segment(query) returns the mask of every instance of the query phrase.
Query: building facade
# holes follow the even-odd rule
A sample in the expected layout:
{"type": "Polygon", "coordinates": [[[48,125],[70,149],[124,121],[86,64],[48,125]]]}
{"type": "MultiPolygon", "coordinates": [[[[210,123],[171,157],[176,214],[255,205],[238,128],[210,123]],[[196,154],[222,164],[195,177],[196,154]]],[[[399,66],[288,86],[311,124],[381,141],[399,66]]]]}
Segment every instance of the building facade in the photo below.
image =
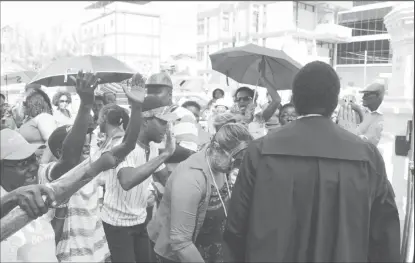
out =
{"type": "Polygon", "coordinates": [[[197,17],[197,59],[205,69],[199,71],[199,75],[208,77],[216,74],[212,71],[209,55],[224,48],[240,46],[252,43],[262,46],[275,49],[282,49],[299,62],[303,64],[313,60],[321,60],[333,65],[334,52],[336,43],[347,41],[351,34],[351,30],[335,23],[339,11],[348,9],[352,7],[351,2],[309,1],[305,2],[293,1],[279,2],[273,1],[255,1],[250,2],[231,2],[214,5],[211,4],[199,7],[197,17]]]}
{"type": "Polygon", "coordinates": [[[338,24],[352,29],[352,36],[349,43],[337,43],[337,50],[335,68],[339,75],[343,87],[350,86],[363,87],[378,79],[383,79],[387,82],[387,78],[383,77],[390,75],[392,71],[392,55],[390,41],[390,37],[384,25],[384,17],[391,11],[394,4],[393,2],[377,1],[354,1],[352,9],[345,11],[339,12],[338,19],[338,24]]]}
{"type": "Polygon", "coordinates": [[[160,65],[160,16],[151,9],[151,2],[135,1],[119,1],[115,2],[111,1],[99,1],[88,7],[87,8],[91,15],[89,20],[82,24],[80,30],[82,49],[82,54],[103,55],[107,55],[112,56],[127,64],[134,69],[146,75],[152,72],[159,71],[160,65]]]}

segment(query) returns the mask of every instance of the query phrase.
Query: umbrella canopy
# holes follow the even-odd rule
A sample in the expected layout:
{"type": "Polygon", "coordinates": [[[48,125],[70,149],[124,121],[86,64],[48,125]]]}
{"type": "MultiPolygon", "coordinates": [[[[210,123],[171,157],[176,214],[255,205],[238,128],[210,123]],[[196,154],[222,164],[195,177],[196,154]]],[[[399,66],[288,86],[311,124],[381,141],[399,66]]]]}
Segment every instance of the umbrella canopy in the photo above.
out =
{"type": "Polygon", "coordinates": [[[271,49],[252,44],[249,44],[241,47],[231,48],[227,48],[210,55],[212,69],[222,73],[240,83],[263,86],[266,86],[260,79],[260,71],[266,74],[265,75],[266,80],[273,85],[276,90],[284,90],[291,89],[291,87],[294,77],[302,66],[283,51],[271,49]]]}
{"type": "Polygon", "coordinates": [[[18,84],[23,83],[27,83],[31,81],[36,75],[37,73],[33,71],[19,71],[21,72],[7,73],[1,76],[1,86],[5,85],[18,84]]]}
{"type": "Polygon", "coordinates": [[[60,86],[73,86],[76,84],[67,76],[71,75],[75,76],[81,68],[84,72],[89,71],[96,73],[101,80],[100,84],[106,83],[119,82],[131,78],[135,72],[124,63],[110,56],[97,56],[87,55],[85,56],[81,56],[65,58],[55,61],[40,71],[33,79],[30,83],[37,83],[47,87],[60,86]]]}

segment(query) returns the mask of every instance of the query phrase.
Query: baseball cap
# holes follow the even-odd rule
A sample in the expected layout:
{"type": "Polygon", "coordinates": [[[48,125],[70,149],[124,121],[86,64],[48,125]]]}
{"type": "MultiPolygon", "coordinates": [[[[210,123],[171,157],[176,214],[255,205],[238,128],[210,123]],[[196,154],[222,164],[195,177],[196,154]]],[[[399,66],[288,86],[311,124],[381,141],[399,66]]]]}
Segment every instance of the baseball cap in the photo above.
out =
{"type": "Polygon", "coordinates": [[[28,158],[32,155],[43,145],[41,144],[29,144],[26,140],[19,132],[7,128],[0,131],[0,135],[1,139],[1,160],[23,160],[28,158]]]}
{"type": "Polygon", "coordinates": [[[378,83],[373,83],[369,85],[366,88],[359,92],[361,93],[378,92],[385,92],[385,88],[384,84],[378,83]]]}
{"type": "MultiPolygon", "coordinates": [[[[48,145],[51,152],[55,154],[57,149],[61,149],[64,141],[71,129],[72,129],[73,125],[64,125],[62,126],[57,128],[53,131],[48,140],[48,145]]],[[[89,134],[93,132],[94,131],[94,127],[89,127],[88,130],[87,134],[89,134]]]]}
{"type": "Polygon", "coordinates": [[[155,96],[147,96],[144,100],[142,108],[142,111],[143,117],[148,118],[155,117],[164,121],[169,122],[174,121],[180,119],[179,115],[174,112],[170,112],[171,107],[163,104],[162,100],[155,96]]]}

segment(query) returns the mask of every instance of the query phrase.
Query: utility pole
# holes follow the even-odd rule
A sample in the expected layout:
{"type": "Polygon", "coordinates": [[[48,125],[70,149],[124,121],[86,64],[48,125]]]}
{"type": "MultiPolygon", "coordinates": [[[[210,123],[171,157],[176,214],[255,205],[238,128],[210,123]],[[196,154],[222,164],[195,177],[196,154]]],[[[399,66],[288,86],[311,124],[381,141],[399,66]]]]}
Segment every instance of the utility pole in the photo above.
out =
{"type": "Polygon", "coordinates": [[[364,84],[362,88],[365,88],[366,86],[366,79],[367,71],[366,73],[367,69],[367,50],[365,50],[364,55],[364,71],[363,75],[364,73],[363,84],[364,84]]]}

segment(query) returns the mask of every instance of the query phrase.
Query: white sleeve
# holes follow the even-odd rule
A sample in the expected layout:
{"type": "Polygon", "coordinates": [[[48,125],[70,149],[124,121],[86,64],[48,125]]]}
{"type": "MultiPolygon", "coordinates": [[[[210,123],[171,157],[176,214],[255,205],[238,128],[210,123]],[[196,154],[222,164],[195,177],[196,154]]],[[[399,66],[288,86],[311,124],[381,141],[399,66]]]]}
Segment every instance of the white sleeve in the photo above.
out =
{"type": "Polygon", "coordinates": [[[128,154],[126,158],[115,168],[116,175],[118,175],[118,172],[123,168],[132,167],[130,168],[135,168],[136,166],[136,164],[134,150],[129,154],[128,154]]]}
{"type": "Polygon", "coordinates": [[[166,168],[166,166],[163,162],[155,171],[154,173],[155,173],[159,172],[165,168],[166,168]]]}

